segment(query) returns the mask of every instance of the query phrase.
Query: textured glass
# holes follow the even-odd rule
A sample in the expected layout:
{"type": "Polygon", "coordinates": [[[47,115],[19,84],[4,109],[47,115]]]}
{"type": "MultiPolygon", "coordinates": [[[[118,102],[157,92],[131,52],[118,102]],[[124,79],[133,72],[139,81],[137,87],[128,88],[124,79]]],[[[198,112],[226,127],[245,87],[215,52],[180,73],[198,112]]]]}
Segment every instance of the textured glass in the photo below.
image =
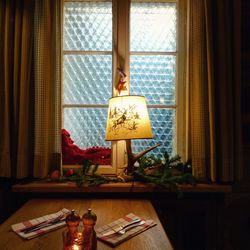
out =
{"type": "Polygon", "coordinates": [[[151,55],[149,56],[130,56],[130,93],[134,95],[141,95],[146,96],[147,104],[154,105],[168,105],[175,104],[175,86],[176,64],[176,56],[170,56],[158,55],[156,56],[151,55]]]}
{"type": "Polygon", "coordinates": [[[64,68],[63,66],[64,73],[64,104],[107,104],[108,100],[111,96],[112,82],[112,55],[64,55],[64,68]]]}
{"type": "Polygon", "coordinates": [[[112,51],[112,2],[64,2],[64,50],[71,50],[94,51],[112,51]]]}
{"type": "Polygon", "coordinates": [[[175,119],[176,121],[175,114],[175,109],[169,109],[149,108],[149,114],[154,137],[153,139],[137,140],[132,140],[132,147],[134,152],[137,153],[142,151],[152,146],[158,144],[162,145],[158,147],[152,151],[147,154],[152,154],[158,157],[162,157],[163,153],[167,152],[171,155],[175,154],[175,119]]]}
{"type": "Polygon", "coordinates": [[[64,127],[70,134],[76,145],[83,149],[99,146],[97,147],[111,147],[111,142],[105,141],[105,134],[107,114],[108,108],[64,108],[64,127]]]}
{"type": "Polygon", "coordinates": [[[130,27],[131,31],[130,50],[133,51],[154,51],[169,52],[176,51],[176,3],[131,3],[131,23],[130,27]]]}

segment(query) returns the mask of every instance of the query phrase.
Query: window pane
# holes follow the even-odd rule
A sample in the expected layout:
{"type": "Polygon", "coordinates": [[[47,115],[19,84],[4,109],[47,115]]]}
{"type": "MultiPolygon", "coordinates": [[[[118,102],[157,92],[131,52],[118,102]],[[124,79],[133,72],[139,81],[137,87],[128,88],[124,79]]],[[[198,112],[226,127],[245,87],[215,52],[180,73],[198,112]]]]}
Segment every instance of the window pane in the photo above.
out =
{"type": "Polygon", "coordinates": [[[167,52],[176,51],[176,3],[131,3],[131,38],[130,45],[131,51],[156,51],[167,52]]]}
{"type": "Polygon", "coordinates": [[[112,55],[65,55],[64,58],[64,104],[107,104],[108,100],[111,96],[112,82],[112,55]]]}
{"type": "Polygon", "coordinates": [[[176,56],[165,56],[159,55],[151,56],[130,56],[130,93],[132,94],[145,96],[147,100],[147,104],[156,105],[168,105],[175,104],[175,86],[176,64],[176,56]]]}
{"type": "Polygon", "coordinates": [[[106,121],[108,108],[64,108],[64,128],[71,134],[71,138],[74,140],[75,144],[79,146],[80,148],[84,149],[96,146],[101,147],[110,147],[111,143],[105,141],[105,137],[106,121]]]}
{"type": "Polygon", "coordinates": [[[168,109],[150,108],[149,110],[149,114],[151,122],[152,130],[153,130],[154,138],[149,140],[133,140],[132,143],[133,151],[138,153],[150,147],[159,143],[162,145],[150,152],[147,154],[153,154],[158,157],[162,157],[164,152],[168,152],[171,156],[171,154],[175,154],[175,122],[176,118],[175,110],[173,109],[168,109]]]}
{"type": "Polygon", "coordinates": [[[112,51],[112,2],[64,2],[64,50],[102,51],[112,51]]]}

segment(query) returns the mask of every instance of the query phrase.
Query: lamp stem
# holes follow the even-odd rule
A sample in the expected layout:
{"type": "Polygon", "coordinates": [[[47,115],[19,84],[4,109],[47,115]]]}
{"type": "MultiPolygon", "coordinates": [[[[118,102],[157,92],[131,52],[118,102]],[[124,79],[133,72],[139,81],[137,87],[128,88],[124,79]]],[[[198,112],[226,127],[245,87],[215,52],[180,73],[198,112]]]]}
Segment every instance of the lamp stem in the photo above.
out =
{"type": "Polygon", "coordinates": [[[136,162],[134,158],[134,156],[132,152],[131,141],[132,140],[128,139],[126,141],[126,145],[127,157],[128,159],[126,172],[129,174],[133,172],[134,164],[136,162]]]}
{"type": "Polygon", "coordinates": [[[133,173],[134,167],[135,162],[145,154],[157,147],[161,145],[159,144],[155,145],[137,154],[133,154],[132,152],[131,141],[129,138],[127,141],[126,139],[126,146],[128,161],[127,166],[126,173],[129,174],[133,173]]]}

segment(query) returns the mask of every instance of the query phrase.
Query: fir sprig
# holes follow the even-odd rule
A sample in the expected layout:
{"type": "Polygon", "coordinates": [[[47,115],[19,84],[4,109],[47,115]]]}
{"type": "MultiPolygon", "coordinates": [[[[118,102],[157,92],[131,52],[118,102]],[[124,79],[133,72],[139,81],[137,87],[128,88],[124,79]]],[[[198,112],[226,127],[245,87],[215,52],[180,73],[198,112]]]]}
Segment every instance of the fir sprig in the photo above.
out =
{"type": "MultiPolygon", "coordinates": [[[[181,158],[178,154],[172,157],[167,153],[163,154],[163,159],[155,156],[154,155],[144,156],[139,159],[139,164],[135,169],[133,173],[134,177],[134,181],[139,181],[147,183],[152,183],[165,188],[172,188],[177,191],[181,190],[178,184],[196,184],[196,179],[192,174],[192,170],[191,161],[183,162],[182,163],[181,158]]],[[[61,182],[69,181],[73,181],[79,186],[85,184],[89,186],[96,186],[107,183],[114,182],[120,182],[122,178],[116,177],[110,177],[99,174],[97,172],[99,166],[96,163],[94,166],[90,160],[85,160],[83,164],[81,169],[70,176],[65,176],[60,179],[61,182]]]]}
{"type": "Polygon", "coordinates": [[[195,185],[196,179],[192,174],[192,170],[191,161],[183,162],[181,160],[181,156],[177,155],[170,157],[168,153],[165,153],[163,159],[156,157],[152,155],[148,156],[143,156],[139,161],[139,165],[134,172],[136,180],[149,183],[153,183],[163,187],[170,188],[174,188],[175,190],[179,190],[178,184],[190,184],[195,185]]]}
{"type": "Polygon", "coordinates": [[[97,172],[99,165],[97,164],[93,165],[91,161],[89,160],[85,160],[83,163],[82,167],[80,170],[73,174],[73,175],[61,178],[61,180],[62,182],[69,181],[75,182],[78,186],[85,184],[89,186],[96,186],[107,183],[114,182],[118,182],[119,180],[118,178],[105,176],[102,175],[97,173],[97,172]]]}

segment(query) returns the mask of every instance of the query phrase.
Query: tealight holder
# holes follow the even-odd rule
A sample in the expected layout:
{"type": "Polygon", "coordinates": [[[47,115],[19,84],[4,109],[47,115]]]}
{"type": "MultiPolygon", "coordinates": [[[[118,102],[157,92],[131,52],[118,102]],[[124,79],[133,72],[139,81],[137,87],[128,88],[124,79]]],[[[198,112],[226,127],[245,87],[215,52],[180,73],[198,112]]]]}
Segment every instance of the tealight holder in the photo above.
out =
{"type": "Polygon", "coordinates": [[[67,216],[65,220],[66,222],[67,228],[63,233],[63,249],[66,250],[81,250],[82,248],[82,234],[78,229],[80,222],[80,216],[76,214],[74,210],[71,210],[71,213],[67,216]]]}

